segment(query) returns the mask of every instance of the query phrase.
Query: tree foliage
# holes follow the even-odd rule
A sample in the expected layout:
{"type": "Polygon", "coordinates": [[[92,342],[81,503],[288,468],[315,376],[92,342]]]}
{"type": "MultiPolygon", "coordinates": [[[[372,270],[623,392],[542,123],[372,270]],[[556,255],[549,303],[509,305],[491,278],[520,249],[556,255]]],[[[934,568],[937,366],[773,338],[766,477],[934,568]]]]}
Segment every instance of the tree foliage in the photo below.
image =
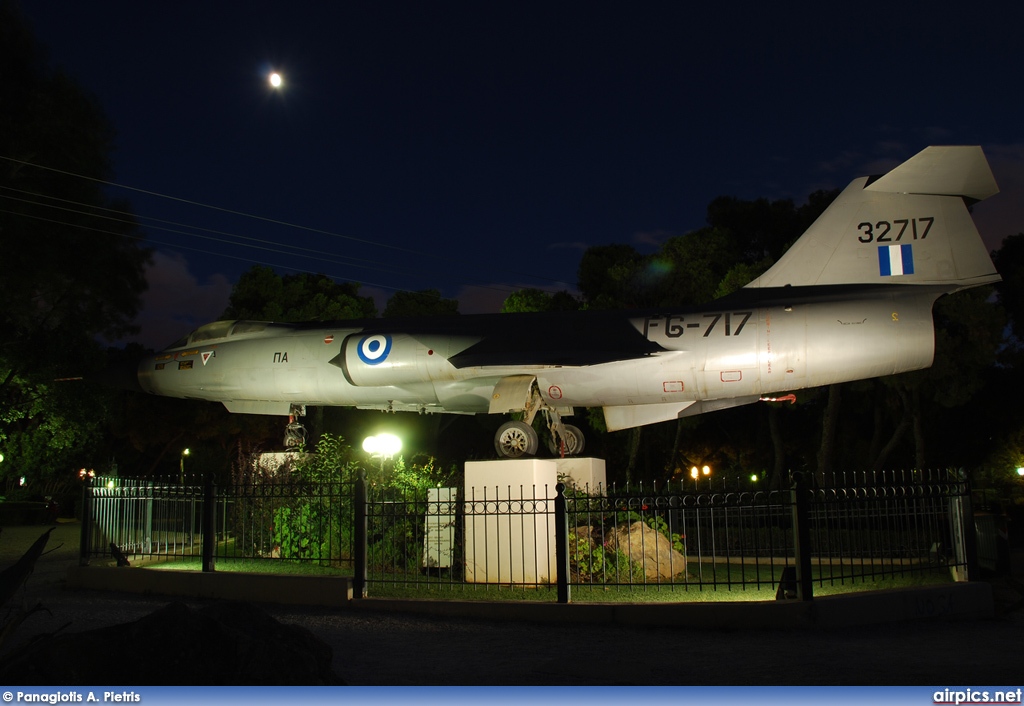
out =
{"type": "Polygon", "coordinates": [[[339,283],[322,274],[314,275],[305,273],[281,276],[268,267],[256,265],[242,275],[233,288],[228,307],[222,315],[221,319],[250,319],[281,322],[327,321],[376,317],[376,308],[371,298],[358,295],[359,285],[354,283],[339,283]]]}
{"type": "Polygon", "coordinates": [[[398,291],[390,297],[382,314],[383,318],[437,316],[446,316],[458,314],[458,301],[454,299],[447,299],[442,297],[440,291],[435,289],[429,289],[414,292],[404,291],[398,291]]]}
{"type": "Polygon", "coordinates": [[[1024,341],[1024,231],[1018,234],[1006,237],[997,251],[992,255],[995,265],[1003,281],[995,285],[1000,302],[1007,313],[1014,333],[1018,341],[1024,341]]]}
{"type": "Polygon", "coordinates": [[[0,345],[0,441],[7,459],[1,472],[36,477],[55,474],[71,466],[96,443],[95,432],[103,416],[103,401],[85,387],[53,383],[56,378],[83,374],[102,362],[96,337],[114,340],[131,331],[145,286],[144,269],[149,254],[139,247],[140,232],[126,204],[110,200],[100,183],[111,178],[110,154],[115,133],[96,101],[64,73],[51,68],[23,18],[10,2],[0,2],[0,234],[4,251],[0,261],[0,326],[4,332],[0,345]]]}
{"type": "Polygon", "coordinates": [[[580,309],[580,302],[567,291],[560,291],[552,293],[533,288],[527,288],[511,293],[503,303],[502,313],[514,313],[560,311],[575,311],[580,309]]]}

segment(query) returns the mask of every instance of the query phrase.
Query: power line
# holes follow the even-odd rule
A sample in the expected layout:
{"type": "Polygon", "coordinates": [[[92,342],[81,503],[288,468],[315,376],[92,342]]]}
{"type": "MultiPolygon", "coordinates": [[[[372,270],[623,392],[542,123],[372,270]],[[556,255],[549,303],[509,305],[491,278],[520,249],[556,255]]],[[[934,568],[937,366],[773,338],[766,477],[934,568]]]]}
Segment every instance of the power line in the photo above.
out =
{"type": "MultiPolygon", "coordinates": [[[[57,225],[89,231],[94,233],[103,234],[184,250],[271,267],[275,267],[298,273],[313,274],[321,274],[335,280],[354,281],[361,285],[396,291],[414,291],[388,284],[368,281],[361,278],[356,278],[291,266],[287,266],[240,256],[216,252],[178,243],[170,243],[125,233],[112,231],[82,224],[59,220],[38,215],[19,212],[8,209],[0,209],[0,213],[8,214],[37,220],[57,225]]],[[[516,291],[514,287],[468,284],[464,286],[508,293],[516,291]]],[[[292,254],[285,250],[267,247],[261,249],[282,254],[292,254]]],[[[246,247],[260,247],[258,246],[242,245],[246,247]]],[[[335,264],[347,264],[342,261],[335,264]]],[[[367,266],[354,265],[371,269],[367,266]]]]}
{"type": "MultiPolygon", "coordinates": [[[[421,258],[425,257],[450,263],[453,258],[435,253],[428,253],[387,243],[338,233],[213,205],[141,188],[109,181],[6,156],[0,154],[0,159],[14,163],[93,182],[142,194],[272,224],[359,243],[389,249],[397,252],[401,252],[421,258]]],[[[502,270],[507,274],[539,280],[557,284],[564,284],[563,280],[543,276],[532,273],[502,270]]],[[[483,285],[465,285],[470,286],[487,288],[483,285]]],[[[487,263],[487,267],[493,269],[493,263],[487,263]]],[[[186,226],[202,230],[207,230],[198,227],[186,226]]],[[[58,198],[44,195],[43,198],[58,198]]],[[[151,219],[159,222],[160,219],[151,219]]],[[[138,216],[149,219],[150,217],[138,216]]]]}
{"type": "MultiPolygon", "coordinates": [[[[139,218],[166,225],[145,224],[146,228],[243,247],[265,250],[303,257],[314,257],[339,264],[378,271],[399,273],[416,271],[409,268],[385,267],[375,260],[338,255],[332,252],[285,243],[281,244],[274,241],[145,216],[138,216],[130,212],[68,200],[4,186],[0,186],[0,190],[6,190],[94,210],[78,210],[65,206],[53,205],[0,193],[0,198],[56,210],[132,225],[144,225],[135,220],[139,218]],[[176,226],[202,231],[197,233],[171,228],[166,226],[176,226]],[[116,214],[122,218],[95,213],[95,210],[116,214]],[[250,242],[235,242],[229,238],[250,242]]],[[[147,238],[146,242],[189,249],[178,243],[163,243],[147,238]]],[[[71,227],[77,225],[69,222],[58,222],[71,227]]],[[[213,255],[220,254],[207,251],[201,251],[213,255]]],[[[30,214],[15,214],[28,217],[30,214]]]]}

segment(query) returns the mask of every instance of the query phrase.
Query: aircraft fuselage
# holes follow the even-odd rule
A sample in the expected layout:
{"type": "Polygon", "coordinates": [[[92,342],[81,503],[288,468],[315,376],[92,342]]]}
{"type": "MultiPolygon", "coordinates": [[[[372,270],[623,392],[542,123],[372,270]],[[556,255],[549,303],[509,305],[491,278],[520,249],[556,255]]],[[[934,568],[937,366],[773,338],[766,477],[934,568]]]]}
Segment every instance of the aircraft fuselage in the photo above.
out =
{"type": "MultiPolygon", "coordinates": [[[[759,295],[767,304],[754,304],[750,297],[720,300],[712,308],[688,309],[672,313],[594,313],[595,324],[614,317],[628,321],[629,346],[647,343],[649,352],[629,358],[589,364],[455,365],[460,353],[472,350],[487,330],[503,329],[505,337],[531,336],[539,348],[560,343],[539,337],[529,314],[455,318],[435,332],[421,324],[405,325],[384,320],[341,322],[316,327],[254,322],[216,322],[216,336],[197,331],[187,343],[150,357],[139,366],[142,388],[155,394],[223,402],[230,411],[288,415],[290,405],[339,406],[424,412],[485,413],[491,410],[494,386],[506,376],[535,375],[540,394],[551,407],[647,408],[646,412],[673,418],[694,402],[756,398],[762,395],[918,369],[931,365],[934,339],[929,309],[939,292],[882,287],[861,298],[847,299],[824,292],[815,298],[785,301],[783,290],[759,295]]],[[[573,337],[569,327],[551,335],[573,337]]]]}

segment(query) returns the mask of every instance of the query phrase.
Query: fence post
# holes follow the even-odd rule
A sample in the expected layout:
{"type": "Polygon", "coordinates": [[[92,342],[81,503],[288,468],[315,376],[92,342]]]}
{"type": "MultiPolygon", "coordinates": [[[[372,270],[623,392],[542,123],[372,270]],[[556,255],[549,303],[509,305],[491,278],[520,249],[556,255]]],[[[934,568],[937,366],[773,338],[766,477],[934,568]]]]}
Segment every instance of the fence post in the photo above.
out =
{"type": "Polygon", "coordinates": [[[791,504],[793,520],[794,544],[796,569],[797,599],[804,601],[809,601],[813,599],[813,586],[811,572],[808,489],[803,473],[796,472],[791,474],[791,504]]]}
{"type": "Polygon", "coordinates": [[[204,490],[203,518],[202,523],[203,534],[202,553],[202,572],[215,572],[215,548],[216,530],[215,485],[212,473],[208,472],[205,479],[204,490]]]}
{"type": "Polygon", "coordinates": [[[81,514],[80,549],[79,566],[88,566],[91,549],[92,515],[92,479],[86,474],[83,479],[81,514]]]}
{"type": "Polygon", "coordinates": [[[559,482],[556,486],[556,495],[554,503],[555,527],[556,570],[557,592],[557,602],[563,604],[569,603],[571,599],[569,580],[570,568],[568,529],[567,499],[564,493],[566,485],[559,482]]]}
{"type": "Polygon", "coordinates": [[[367,491],[365,469],[359,468],[354,490],[354,564],[353,593],[356,598],[365,598],[367,594],[366,578],[367,572],[367,536],[368,532],[367,515],[367,491]]]}
{"type": "Polygon", "coordinates": [[[960,468],[956,472],[963,485],[963,494],[961,498],[961,510],[963,526],[963,538],[967,577],[968,581],[978,581],[979,573],[977,542],[977,531],[973,508],[972,486],[970,476],[966,469],[960,468]]]}

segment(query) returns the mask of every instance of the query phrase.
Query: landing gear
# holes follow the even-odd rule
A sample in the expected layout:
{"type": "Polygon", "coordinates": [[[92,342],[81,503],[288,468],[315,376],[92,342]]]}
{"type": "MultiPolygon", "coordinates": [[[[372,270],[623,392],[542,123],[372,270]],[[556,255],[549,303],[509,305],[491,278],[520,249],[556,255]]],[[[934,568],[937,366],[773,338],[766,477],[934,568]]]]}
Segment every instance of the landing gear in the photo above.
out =
{"type": "Polygon", "coordinates": [[[560,444],[556,442],[554,435],[547,440],[547,445],[550,452],[556,456],[576,456],[581,454],[585,445],[585,438],[582,431],[577,426],[565,424],[564,426],[565,433],[560,444]]]}
{"type": "Polygon", "coordinates": [[[528,398],[524,409],[522,421],[509,421],[501,426],[495,436],[494,445],[498,456],[502,458],[518,458],[535,455],[539,445],[538,435],[532,425],[538,413],[543,413],[546,419],[548,432],[545,436],[546,445],[552,454],[558,457],[578,455],[583,451],[585,441],[582,431],[575,426],[563,424],[560,413],[541,397],[535,378],[530,385],[528,398]]]}
{"type": "Polygon", "coordinates": [[[306,428],[298,421],[298,417],[305,415],[305,406],[301,405],[292,405],[290,410],[289,421],[285,429],[284,441],[284,445],[286,449],[304,446],[306,442],[306,428]]]}
{"type": "Polygon", "coordinates": [[[520,421],[509,421],[502,425],[495,436],[494,443],[497,454],[504,458],[518,458],[535,455],[538,449],[539,439],[535,430],[527,423],[520,421]]]}

